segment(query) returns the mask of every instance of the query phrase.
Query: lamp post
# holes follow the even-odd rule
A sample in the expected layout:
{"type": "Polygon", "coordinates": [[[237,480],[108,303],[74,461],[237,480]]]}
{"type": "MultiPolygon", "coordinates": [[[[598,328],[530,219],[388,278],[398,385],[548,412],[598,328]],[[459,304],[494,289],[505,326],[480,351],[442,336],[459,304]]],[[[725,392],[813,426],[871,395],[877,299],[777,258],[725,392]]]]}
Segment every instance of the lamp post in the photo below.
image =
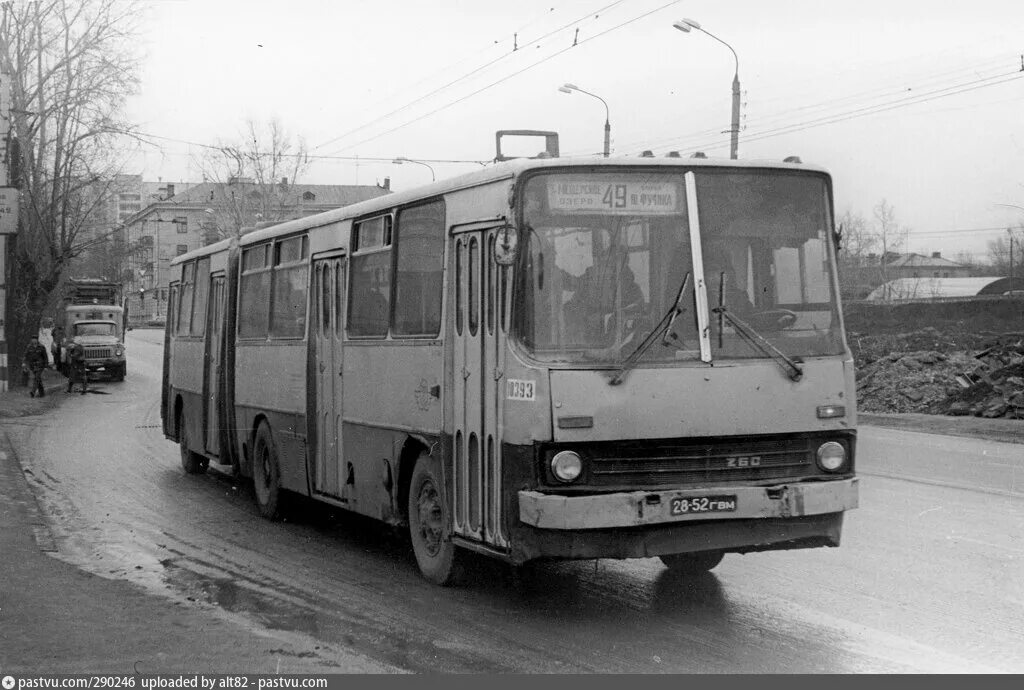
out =
{"type": "Polygon", "coordinates": [[[590,92],[586,91],[571,83],[567,83],[557,89],[564,93],[571,93],[575,91],[597,98],[604,105],[606,112],[606,120],[604,126],[604,145],[603,154],[606,159],[610,154],[610,118],[608,105],[604,99],[590,92]]]}
{"type": "Polygon", "coordinates": [[[726,46],[733,54],[735,61],[735,70],[732,85],[732,98],[730,159],[738,159],[738,141],[740,106],[740,84],[738,74],[739,61],[736,52],[728,43],[704,29],[697,21],[685,18],[674,23],[673,27],[687,34],[694,29],[702,32],[726,46]]]}
{"type": "Polygon", "coordinates": [[[403,157],[396,157],[392,162],[393,164],[400,165],[404,163],[412,163],[422,165],[426,167],[431,171],[432,181],[436,181],[436,177],[434,169],[428,164],[424,162],[403,157]]]}

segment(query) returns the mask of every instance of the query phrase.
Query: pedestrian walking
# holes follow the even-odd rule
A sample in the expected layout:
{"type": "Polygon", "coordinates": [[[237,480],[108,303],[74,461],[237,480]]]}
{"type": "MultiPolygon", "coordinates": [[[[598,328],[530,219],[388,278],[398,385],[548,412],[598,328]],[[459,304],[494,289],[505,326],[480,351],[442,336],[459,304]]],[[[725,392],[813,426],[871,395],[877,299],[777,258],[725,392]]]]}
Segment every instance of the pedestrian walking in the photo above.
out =
{"type": "Polygon", "coordinates": [[[68,381],[67,392],[71,393],[76,382],[81,382],[81,394],[85,394],[87,390],[87,374],[84,349],[82,345],[72,340],[68,344],[67,350],[68,358],[67,366],[68,368],[68,381]]]}
{"type": "Polygon", "coordinates": [[[23,358],[23,363],[30,375],[29,386],[30,384],[30,397],[36,397],[37,393],[39,397],[45,396],[45,390],[42,380],[42,371],[48,367],[48,356],[45,348],[39,341],[38,336],[33,335],[25,351],[23,358]]]}

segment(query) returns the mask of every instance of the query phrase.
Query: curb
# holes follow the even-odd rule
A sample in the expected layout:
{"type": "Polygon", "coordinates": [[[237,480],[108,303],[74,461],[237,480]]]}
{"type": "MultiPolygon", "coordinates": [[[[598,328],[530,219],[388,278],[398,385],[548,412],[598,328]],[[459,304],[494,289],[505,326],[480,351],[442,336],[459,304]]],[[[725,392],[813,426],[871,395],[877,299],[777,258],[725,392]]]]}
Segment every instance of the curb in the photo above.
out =
{"type": "Polygon", "coordinates": [[[924,413],[876,413],[858,412],[858,426],[874,426],[921,433],[981,439],[1006,443],[1024,444],[1024,420],[1001,419],[923,414],[924,413]]]}

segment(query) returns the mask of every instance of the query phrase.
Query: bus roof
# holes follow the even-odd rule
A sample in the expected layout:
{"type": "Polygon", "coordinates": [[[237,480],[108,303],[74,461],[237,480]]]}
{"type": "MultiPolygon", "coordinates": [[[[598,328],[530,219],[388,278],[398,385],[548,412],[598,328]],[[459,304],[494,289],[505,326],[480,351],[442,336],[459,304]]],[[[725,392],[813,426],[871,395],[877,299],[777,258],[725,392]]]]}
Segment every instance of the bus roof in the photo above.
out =
{"type": "MultiPolygon", "coordinates": [[[[286,221],[251,231],[240,237],[239,244],[244,247],[272,238],[382,211],[422,199],[427,199],[458,190],[516,177],[530,170],[549,168],[618,168],[631,167],[688,168],[733,168],[741,170],[795,170],[828,174],[824,168],[800,163],[771,160],[741,160],[698,158],[653,157],[613,158],[561,158],[520,158],[489,165],[482,169],[309,216],[286,221]]],[[[227,249],[233,240],[223,240],[215,244],[188,252],[172,260],[171,265],[227,249]]]]}

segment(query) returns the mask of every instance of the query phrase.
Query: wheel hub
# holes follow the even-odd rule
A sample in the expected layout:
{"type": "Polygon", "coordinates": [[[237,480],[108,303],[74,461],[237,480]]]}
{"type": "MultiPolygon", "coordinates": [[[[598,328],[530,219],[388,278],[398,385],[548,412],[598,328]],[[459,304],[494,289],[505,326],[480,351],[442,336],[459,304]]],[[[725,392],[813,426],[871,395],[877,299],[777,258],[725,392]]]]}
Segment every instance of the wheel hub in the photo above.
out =
{"type": "Polygon", "coordinates": [[[427,480],[421,486],[417,498],[419,532],[426,549],[431,556],[436,556],[441,549],[443,537],[443,510],[440,497],[432,481],[427,480]]]}

